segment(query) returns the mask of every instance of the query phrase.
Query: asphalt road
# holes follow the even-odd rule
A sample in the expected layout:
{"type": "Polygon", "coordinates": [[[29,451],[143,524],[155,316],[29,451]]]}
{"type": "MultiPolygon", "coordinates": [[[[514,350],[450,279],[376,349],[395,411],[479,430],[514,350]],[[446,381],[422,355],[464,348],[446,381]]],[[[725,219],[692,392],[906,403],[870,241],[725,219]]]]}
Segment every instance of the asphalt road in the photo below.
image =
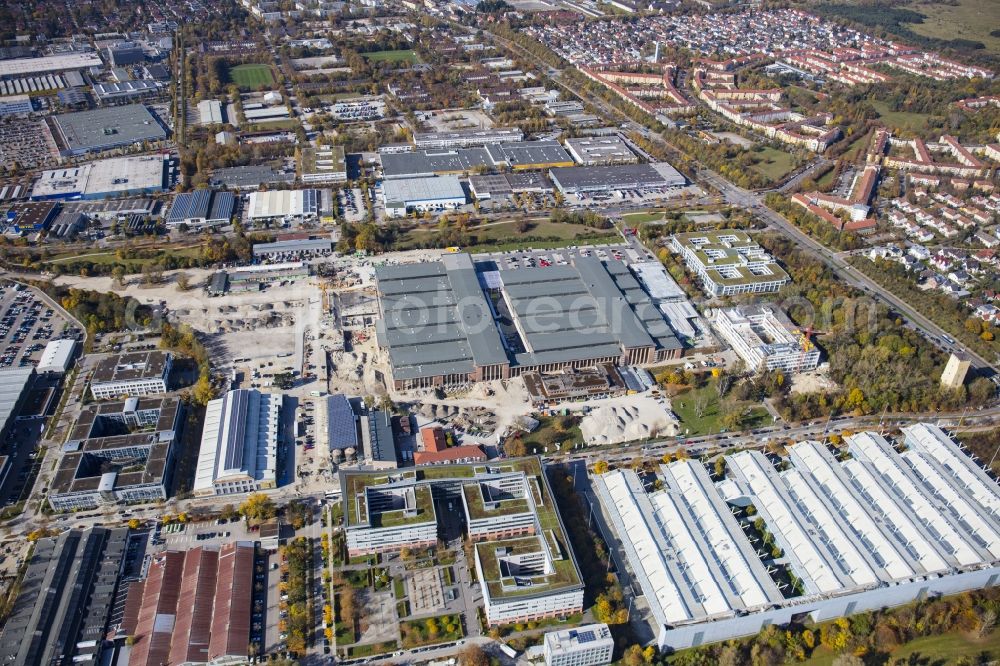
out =
{"type": "MultiPolygon", "coordinates": [[[[829,266],[839,277],[849,284],[873,294],[909,320],[914,327],[926,337],[942,339],[948,334],[940,327],[889,291],[852,267],[834,252],[798,229],[782,216],[766,206],[758,195],[733,184],[713,171],[702,167],[695,173],[698,183],[707,183],[722,193],[727,202],[752,210],[778,230],[829,266]]],[[[496,42],[530,60],[540,68],[549,70],[552,79],[555,83],[574,96],[602,110],[608,117],[622,119],[625,127],[665,146],[673,152],[680,152],[655,133],[627,117],[620,111],[599,97],[591,97],[561,81],[558,72],[536,58],[519,46],[495,35],[491,35],[496,42]]],[[[956,348],[967,353],[978,370],[986,369],[996,373],[995,365],[971,350],[955,344],[956,348]]]]}

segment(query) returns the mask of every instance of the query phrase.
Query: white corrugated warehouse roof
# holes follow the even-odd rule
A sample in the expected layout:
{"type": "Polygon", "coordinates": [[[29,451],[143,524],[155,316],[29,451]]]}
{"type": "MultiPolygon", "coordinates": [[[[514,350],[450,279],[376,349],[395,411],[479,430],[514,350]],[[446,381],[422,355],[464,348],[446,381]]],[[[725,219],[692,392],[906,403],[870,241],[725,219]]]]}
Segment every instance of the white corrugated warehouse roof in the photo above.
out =
{"type": "Polygon", "coordinates": [[[746,493],[754,498],[754,505],[758,513],[762,517],[789,559],[793,562],[793,569],[802,580],[807,593],[829,594],[840,591],[846,587],[842,572],[836,570],[835,558],[825,544],[811,534],[811,528],[778,476],[772,465],[764,455],[755,451],[744,451],[728,457],[727,466],[735,473],[737,481],[746,493]]]}
{"type": "MultiPolygon", "coordinates": [[[[630,474],[634,477],[634,473],[629,470],[608,473],[600,477],[614,503],[614,508],[625,527],[627,536],[639,562],[632,562],[633,568],[639,567],[637,573],[651,590],[653,597],[649,602],[659,607],[659,615],[668,623],[680,622],[693,618],[692,613],[685,602],[677,583],[668,569],[667,563],[649,521],[653,516],[647,516],[638,504],[636,493],[629,488],[630,474]]],[[[638,483],[637,479],[632,479],[632,483],[638,483]]]]}
{"type": "Polygon", "coordinates": [[[902,511],[915,517],[923,529],[944,545],[945,551],[951,554],[950,559],[959,566],[973,565],[982,560],[977,550],[967,538],[962,536],[936,507],[929,497],[919,490],[916,480],[911,477],[900,458],[885,439],[874,433],[864,432],[847,437],[848,446],[857,466],[863,466],[871,472],[877,487],[883,483],[899,499],[902,511]]]}
{"type": "Polygon", "coordinates": [[[465,192],[457,176],[435,176],[433,177],[392,179],[383,181],[384,200],[388,202],[417,203],[424,203],[439,200],[465,199],[465,192]]]}
{"type": "Polygon", "coordinates": [[[667,272],[663,264],[657,261],[646,261],[631,264],[630,268],[650,296],[655,300],[686,300],[685,292],[667,272]]]}
{"type": "Polygon", "coordinates": [[[32,367],[0,369],[0,431],[4,430],[8,422],[12,417],[14,409],[35,371],[32,367]]]}
{"type": "Polygon", "coordinates": [[[66,372],[72,359],[76,344],[76,340],[66,339],[52,340],[46,345],[36,368],[39,373],[48,372],[66,372]]]}

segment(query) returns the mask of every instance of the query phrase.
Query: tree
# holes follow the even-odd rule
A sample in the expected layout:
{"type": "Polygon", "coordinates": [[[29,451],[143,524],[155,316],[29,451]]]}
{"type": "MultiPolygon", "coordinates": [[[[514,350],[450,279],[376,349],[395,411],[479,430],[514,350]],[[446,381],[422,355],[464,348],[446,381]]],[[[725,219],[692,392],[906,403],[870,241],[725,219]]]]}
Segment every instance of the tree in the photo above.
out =
{"type": "Polygon", "coordinates": [[[177,273],[175,279],[177,287],[180,291],[188,291],[191,287],[189,277],[187,273],[181,272],[177,273]]]}
{"type": "Polygon", "coordinates": [[[216,390],[212,383],[209,371],[207,366],[203,366],[199,374],[199,378],[193,388],[193,398],[196,404],[203,406],[216,397],[216,390]]]}
{"type": "Polygon", "coordinates": [[[608,472],[609,466],[607,462],[603,460],[599,460],[594,464],[593,469],[594,474],[600,475],[608,472]]]}
{"type": "Polygon", "coordinates": [[[277,515],[277,508],[273,501],[266,495],[262,493],[252,493],[240,506],[240,513],[249,520],[253,520],[260,521],[272,518],[277,515]]]}
{"type": "Polygon", "coordinates": [[[517,437],[510,439],[504,443],[504,451],[508,457],[522,457],[528,455],[527,447],[523,441],[520,438],[517,437]]]}
{"type": "Polygon", "coordinates": [[[115,265],[112,269],[111,276],[115,284],[116,284],[120,287],[124,287],[125,281],[124,283],[125,269],[120,265],[115,265]]]}
{"type": "Polygon", "coordinates": [[[469,645],[459,653],[459,662],[460,666],[489,666],[490,662],[489,658],[482,648],[477,645],[469,645]]]}
{"type": "Polygon", "coordinates": [[[127,525],[130,530],[137,530],[141,527],[141,522],[137,519],[133,518],[128,521],[127,525]]]}

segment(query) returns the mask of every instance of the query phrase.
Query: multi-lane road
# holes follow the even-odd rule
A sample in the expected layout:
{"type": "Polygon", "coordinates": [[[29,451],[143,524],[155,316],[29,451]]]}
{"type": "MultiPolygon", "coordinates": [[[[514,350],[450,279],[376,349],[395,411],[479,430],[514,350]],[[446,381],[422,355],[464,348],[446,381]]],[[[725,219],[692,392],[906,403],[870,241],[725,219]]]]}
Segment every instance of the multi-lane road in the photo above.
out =
{"type": "MultiPolygon", "coordinates": [[[[892,307],[926,338],[938,344],[965,352],[978,370],[994,374],[997,369],[992,359],[986,359],[975,352],[955,344],[947,345],[949,336],[943,329],[900,298],[854,268],[836,253],[800,230],[781,215],[764,204],[759,194],[739,187],[699,163],[695,178],[700,184],[706,184],[719,191],[728,203],[751,210],[773,227],[827,265],[845,282],[868,293],[892,307]]],[[[629,118],[617,108],[598,96],[588,94],[585,90],[571,86],[561,80],[561,71],[542,62],[517,44],[493,35],[495,41],[506,48],[532,61],[558,85],[573,96],[602,110],[607,117],[621,119],[624,127],[660,144],[672,153],[682,153],[661,136],[629,118]]]]}

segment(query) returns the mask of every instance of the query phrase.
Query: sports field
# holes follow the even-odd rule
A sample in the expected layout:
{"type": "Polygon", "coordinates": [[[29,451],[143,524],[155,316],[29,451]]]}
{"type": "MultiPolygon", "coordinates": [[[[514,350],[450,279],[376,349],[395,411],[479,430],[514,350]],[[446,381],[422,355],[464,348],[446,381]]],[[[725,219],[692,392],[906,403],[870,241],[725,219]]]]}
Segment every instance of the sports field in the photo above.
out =
{"type": "Polygon", "coordinates": [[[243,64],[229,69],[229,76],[232,82],[242,88],[255,89],[261,86],[271,86],[275,82],[272,71],[270,66],[265,64],[243,64]]]}
{"type": "Polygon", "coordinates": [[[411,50],[391,50],[387,51],[380,51],[361,54],[367,59],[374,62],[386,62],[415,64],[420,62],[419,57],[415,51],[411,50]]]}

